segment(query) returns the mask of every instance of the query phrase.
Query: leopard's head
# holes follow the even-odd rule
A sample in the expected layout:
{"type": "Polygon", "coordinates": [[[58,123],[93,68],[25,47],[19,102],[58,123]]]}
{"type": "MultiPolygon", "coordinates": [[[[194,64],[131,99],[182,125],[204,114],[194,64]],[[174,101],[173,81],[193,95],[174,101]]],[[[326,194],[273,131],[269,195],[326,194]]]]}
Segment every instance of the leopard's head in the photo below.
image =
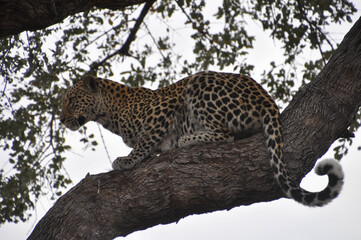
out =
{"type": "Polygon", "coordinates": [[[96,77],[86,76],[84,78],[69,89],[68,89],[63,98],[62,103],[62,109],[60,117],[60,121],[68,128],[74,131],[78,129],[82,126],[89,121],[94,120],[96,115],[96,109],[99,96],[100,96],[99,83],[96,77]]]}

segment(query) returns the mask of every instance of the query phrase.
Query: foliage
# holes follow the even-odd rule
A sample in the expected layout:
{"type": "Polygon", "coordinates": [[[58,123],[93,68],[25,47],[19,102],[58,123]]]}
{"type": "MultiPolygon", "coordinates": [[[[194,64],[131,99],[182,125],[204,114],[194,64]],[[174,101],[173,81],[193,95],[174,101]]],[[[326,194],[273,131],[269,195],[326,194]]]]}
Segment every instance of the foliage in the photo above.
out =
{"type": "MultiPolygon", "coordinates": [[[[8,158],[0,171],[0,222],[26,220],[39,197],[50,192],[54,198],[60,195],[71,181],[63,166],[65,152],[72,148],[65,141],[66,130],[58,122],[61,97],[65,89],[89,72],[106,77],[112,77],[132,86],[139,86],[149,82],[159,82],[159,86],[168,85],[186,74],[208,69],[228,70],[250,75],[256,67],[246,62],[246,58],[254,46],[255,37],[250,34],[250,23],[258,24],[267,34],[281,45],[284,57],[282,62],[271,61],[269,70],[263,72],[262,82],[280,102],[288,102],[295,90],[294,79],[301,78],[303,83],[311,81],[323,66],[336,46],[324,29],[327,25],[351,20],[351,16],[356,10],[348,0],[315,1],[293,0],[284,1],[252,0],[239,1],[233,0],[216,1],[214,4],[204,0],[179,0],[177,1],[157,1],[149,12],[128,52],[124,54],[120,50],[127,38],[141,10],[141,6],[115,11],[95,9],[69,17],[61,23],[40,31],[23,33],[0,40],[1,101],[0,106],[0,146],[8,158]],[[320,59],[311,59],[300,66],[296,59],[310,49],[318,49],[320,59]],[[185,45],[177,39],[182,35],[186,35],[182,39],[190,39],[189,45],[185,45]]],[[[84,127],[79,131],[82,135],[80,141],[94,148],[97,144],[95,136],[84,127]]]]}

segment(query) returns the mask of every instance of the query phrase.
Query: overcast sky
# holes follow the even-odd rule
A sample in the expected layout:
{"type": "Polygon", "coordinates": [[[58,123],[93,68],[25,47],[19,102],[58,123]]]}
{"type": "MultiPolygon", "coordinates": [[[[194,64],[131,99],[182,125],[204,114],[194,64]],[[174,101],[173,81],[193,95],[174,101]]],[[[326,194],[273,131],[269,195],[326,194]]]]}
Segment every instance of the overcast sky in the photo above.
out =
{"type": "MultiPolygon", "coordinates": [[[[131,240],[150,240],[205,239],[209,240],[216,239],[243,239],[250,240],[267,239],[292,240],[303,239],[353,240],[361,239],[361,173],[361,152],[356,150],[356,146],[361,146],[361,131],[358,131],[352,148],[350,148],[350,152],[341,162],[345,175],[345,183],[341,195],[330,204],[322,208],[309,208],[301,205],[292,200],[284,199],[266,203],[260,203],[244,207],[236,207],[229,211],[220,211],[208,214],[190,216],[181,220],[176,224],[162,225],[134,233],[125,238],[131,240]]],[[[111,170],[111,163],[106,157],[106,153],[100,140],[96,152],[88,150],[84,151],[79,143],[79,136],[69,131],[67,142],[73,146],[73,150],[67,154],[65,166],[75,185],[88,173],[94,174],[111,170]]],[[[51,201],[45,198],[38,202],[36,212],[28,223],[5,224],[0,227],[0,239],[9,239],[13,240],[24,239],[30,234],[35,225],[52,205],[51,201]]],[[[277,45],[264,34],[262,29],[259,27],[252,30],[256,36],[255,50],[247,59],[255,64],[258,77],[262,71],[262,66],[266,67],[271,59],[276,55],[282,55],[277,45]]],[[[103,130],[104,138],[112,161],[118,156],[128,155],[130,149],[124,146],[121,138],[103,130]]],[[[312,172],[302,181],[302,186],[307,189],[313,191],[321,190],[327,183],[327,178],[317,176],[312,172]]],[[[329,30],[335,40],[339,43],[353,24],[346,24],[334,26],[329,30]]],[[[88,123],[88,128],[98,133],[98,126],[94,123],[88,123]]],[[[0,152],[0,164],[9,158],[0,152]]],[[[332,148],[323,158],[332,157],[333,153],[332,148]]],[[[361,2],[354,0],[357,9],[361,9],[361,2]]],[[[355,22],[360,16],[359,12],[352,18],[355,22]]],[[[191,39],[182,39],[184,47],[191,39]]]]}

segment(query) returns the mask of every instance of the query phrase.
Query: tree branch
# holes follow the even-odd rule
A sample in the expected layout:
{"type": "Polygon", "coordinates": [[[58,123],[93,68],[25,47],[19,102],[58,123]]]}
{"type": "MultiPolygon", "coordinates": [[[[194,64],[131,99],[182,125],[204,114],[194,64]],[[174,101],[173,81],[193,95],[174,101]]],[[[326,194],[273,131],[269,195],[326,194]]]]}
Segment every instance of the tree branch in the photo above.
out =
{"type": "Polygon", "coordinates": [[[86,11],[94,7],[114,9],[121,9],[133,5],[145,2],[147,0],[101,0],[103,1],[95,0],[64,0],[60,1],[54,0],[20,0],[16,1],[10,0],[0,0],[0,38],[21,33],[23,31],[29,30],[34,31],[40,29],[45,28],[54,24],[60,22],[70,15],[73,15],[80,12],[86,11]]]}
{"type": "Polygon", "coordinates": [[[145,17],[149,11],[155,0],[147,0],[145,4],[130,33],[127,39],[122,46],[122,47],[106,57],[102,60],[98,62],[93,63],[90,68],[88,74],[92,75],[96,75],[97,69],[101,66],[107,61],[116,55],[121,55],[130,56],[129,52],[130,44],[135,40],[136,34],[144,20],[145,17]]]}
{"type": "Polygon", "coordinates": [[[311,30],[311,34],[314,31],[317,44],[319,50],[324,64],[326,64],[326,60],[322,48],[320,40],[317,34],[318,33],[322,35],[328,44],[333,52],[334,48],[332,44],[328,38],[326,36],[322,29],[311,21],[310,20],[304,10],[304,6],[301,2],[300,0],[297,0],[297,4],[302,17],[307,23],[309,26],[311,30]]]}
{"type": "MultiPolygon", "coordinates": [[[[36,226],[29,239],[109,239],[160,224],[170,223],[192,214],[196,214],[231,208],[236,206],[274,200],[283,196],[270,168],[269,159],[262,134],[257,134],[251,137],[234,143],[222,144],[215,143],[207,145],[181,149],[164,153],[157,157],[153,157],[141,163],[131,170],[124,172],[111,172],[88,176],[58,200],[36,226]]],[[[284,130],[285,150],[285,158],[291,174],[299,180],[313,167],[316,160],[326,152],[329,147],[346,129],[351,123],[361,104],[361,21],[360,18],[344,39],[328,63],[315,80],[301,89],[281,115],[284,130]]]]}

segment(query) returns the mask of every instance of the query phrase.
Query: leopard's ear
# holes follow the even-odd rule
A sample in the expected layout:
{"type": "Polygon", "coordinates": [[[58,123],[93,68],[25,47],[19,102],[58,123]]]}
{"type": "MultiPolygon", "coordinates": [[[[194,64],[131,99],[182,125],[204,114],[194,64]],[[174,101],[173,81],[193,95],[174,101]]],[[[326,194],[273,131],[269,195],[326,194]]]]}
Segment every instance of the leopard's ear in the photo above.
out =
{"type": "Polygon", "coordinates": [[[91,93],[97,93],[99,88],[99,83],[97,77],[87,75],[81,80],[82,82],[83,89],[91,93]]]}

